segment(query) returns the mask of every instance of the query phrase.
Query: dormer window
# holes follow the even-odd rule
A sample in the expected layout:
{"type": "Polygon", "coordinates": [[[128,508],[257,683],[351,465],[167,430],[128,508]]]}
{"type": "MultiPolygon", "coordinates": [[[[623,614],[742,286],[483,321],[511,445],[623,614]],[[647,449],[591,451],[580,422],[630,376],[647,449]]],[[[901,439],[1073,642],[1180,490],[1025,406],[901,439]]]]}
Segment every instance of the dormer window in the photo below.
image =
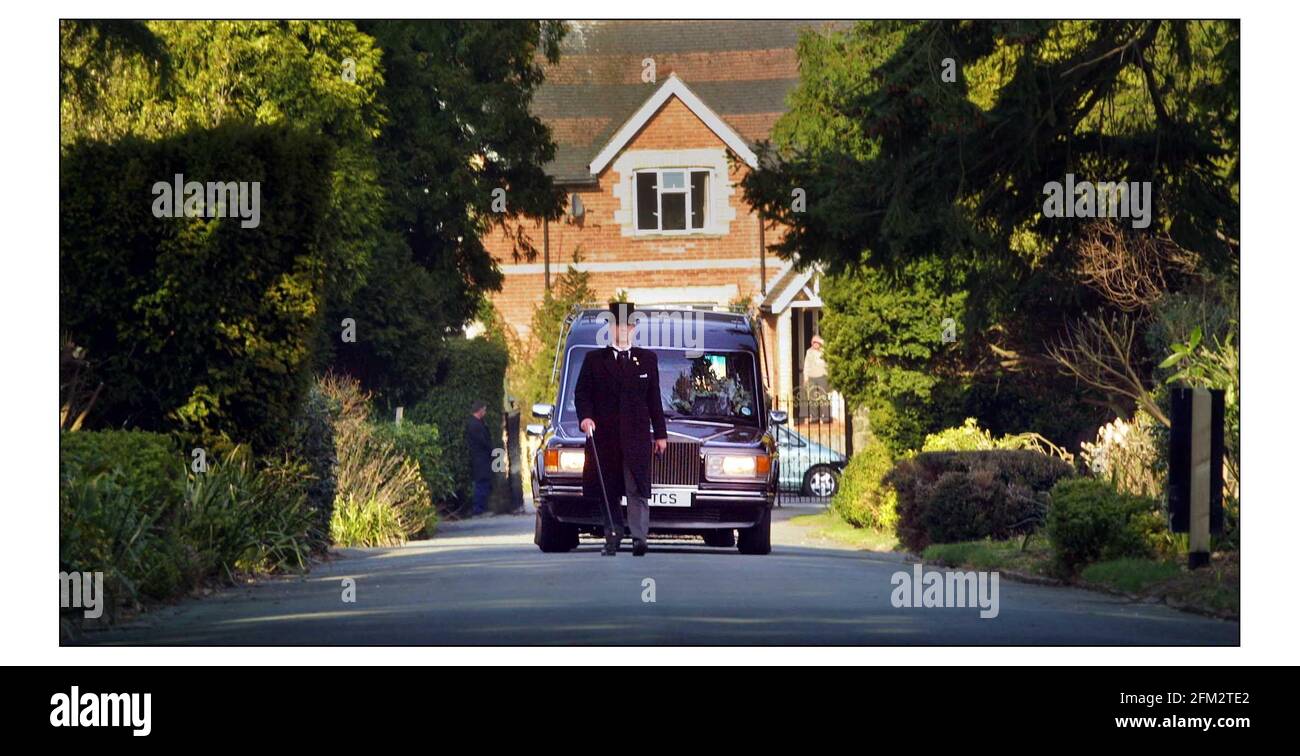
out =
{"type": "Polygon", "coordinates": [[[687,232],[703,229],[706,224],[706,214],[709,171],[683,168],[639,170],[635,175],[636,231],[661,232],[687,232]]]}

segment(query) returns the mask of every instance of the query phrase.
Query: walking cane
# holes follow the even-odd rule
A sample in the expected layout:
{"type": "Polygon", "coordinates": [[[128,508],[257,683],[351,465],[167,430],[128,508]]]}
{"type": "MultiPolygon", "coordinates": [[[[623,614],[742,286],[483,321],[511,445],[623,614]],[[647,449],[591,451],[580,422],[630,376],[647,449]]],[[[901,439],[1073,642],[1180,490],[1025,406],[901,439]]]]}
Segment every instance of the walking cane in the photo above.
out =
{"type": "MultiPolygon", "coordinates": [[[[611,509],[596,446],[594,439],[594,427],[587,432],[588,439],[589,439],[602,492],[602,500],[604,504],[607,525],[606,532],[606,542],[608,543],[615,527],[611,509]]],[[[622,533],[617,533],[618,539],[620,542],[622,538],[622,533]]]]}

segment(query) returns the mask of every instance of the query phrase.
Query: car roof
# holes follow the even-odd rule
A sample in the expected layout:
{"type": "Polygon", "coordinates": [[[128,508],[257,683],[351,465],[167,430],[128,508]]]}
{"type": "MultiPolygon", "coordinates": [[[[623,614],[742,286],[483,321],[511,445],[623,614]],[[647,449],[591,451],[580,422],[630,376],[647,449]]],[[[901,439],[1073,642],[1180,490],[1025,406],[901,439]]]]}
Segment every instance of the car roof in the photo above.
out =
{"type": "MultiPolygon", "coordinates": [[[[748,317],[744,313],[724,312],[676,307],[638,306],[635,311],[653,319],[664,318],[650,321],[660,328],[664,328],[664,323],[677,320],[702,334],[705,350],[734,350],[757,351],[757,341],[748,317]]],[[[573,319],[566,341],[567,347],[597,344],[597,335],[608,320],[608,310],[604,308],[580,309],[573,319]]]]}

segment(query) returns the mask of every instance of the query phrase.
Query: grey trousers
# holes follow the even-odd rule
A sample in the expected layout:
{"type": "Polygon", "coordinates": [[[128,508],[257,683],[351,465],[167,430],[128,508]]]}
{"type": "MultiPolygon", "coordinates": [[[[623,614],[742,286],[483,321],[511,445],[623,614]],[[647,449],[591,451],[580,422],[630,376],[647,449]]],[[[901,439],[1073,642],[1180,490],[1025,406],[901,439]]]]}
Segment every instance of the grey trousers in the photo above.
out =
{"type": "Polygon", "coordinates": [[[627,514],[628,526],[632,538],[643,540],[647,538],[649,521],[649,505],[646,498],[639,495],[635,478],[626,463],[623,467],[625,496],[627,501],[627,514]]]}

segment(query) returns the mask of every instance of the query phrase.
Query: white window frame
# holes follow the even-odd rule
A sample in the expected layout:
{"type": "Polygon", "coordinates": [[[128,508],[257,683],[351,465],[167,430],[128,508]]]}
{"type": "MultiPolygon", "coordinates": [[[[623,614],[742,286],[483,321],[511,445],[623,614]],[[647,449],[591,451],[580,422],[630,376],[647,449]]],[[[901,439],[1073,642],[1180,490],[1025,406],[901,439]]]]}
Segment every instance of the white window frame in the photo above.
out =
{"type": "Polygon", "coordinates": [[[632,227],[636,235],[698,235],[710,233],[709,224],[709,199],[710,187],[713,183],[714,172],[709,166],[688,166],[662,167],[638,169],[634,171],[632,179],[632,227]],[[656,228],[640,228],[638,224],[639,193],[637,177],[642,174],[656,174],[656,228]],[[664,193],[681,194],[685,195],[686,229],[662,229],[663,214],[662,203],[664,193]],[[698,227],[694,226],[692,173],[701,172],[706,174],[704,190],[703,216],[698,227]],[[685,186],[681,189],[664,189],[663,177],[664,173],[682,173],[685,178],[685,186]]]}

